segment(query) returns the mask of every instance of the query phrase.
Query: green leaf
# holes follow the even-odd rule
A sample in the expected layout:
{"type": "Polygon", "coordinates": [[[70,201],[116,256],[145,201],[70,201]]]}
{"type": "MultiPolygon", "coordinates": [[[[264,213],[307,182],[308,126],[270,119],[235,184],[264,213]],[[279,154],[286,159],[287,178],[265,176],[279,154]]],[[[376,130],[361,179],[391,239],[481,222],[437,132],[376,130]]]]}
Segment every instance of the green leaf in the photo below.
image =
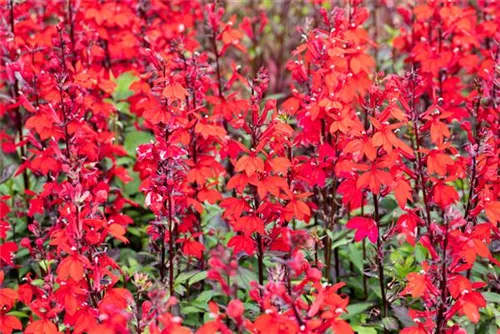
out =
{"type": "Polygon", "coordinates": [[[358,334],[377,334],[377,330],[376,329],[372,327],[356,326],[352,326],[352,329],[358,334]]]}
{"type": "MultiPolygon", "coordinates": [[[[15,255],[17,259],[18,259],[29,256],[30,255],[29,250],[25,248],[22,248],[18,251],[17,251],[16,255],[15,255]]],[[[19,231],[19,226],[16,226],[16,229],[18,233],[19,231]]],[[[48,261],[47,260],[43,260],[46,261],[48,265],[48,261]]],[[[20,225],[19,223],[18,225],[20,225]]],[[[40,262],[42,262],[41,260],[40,262]]]]}
{"type": "MultiPolygon", "coordinates": [[[[1,166],[0,167],[0,184],[1,184],[11,179],[11,178],[17,170],[18,166],[13,164],[7,164],[5,167],[1,166]]],[[[2,157],[1,155],[2,160],[4,159],[3,155],[2,157]]]]}
{"type": "Polygon", "coordinates": [[[414,271],[414,267],[413,264],[414,260],[413,256],[408,256],[403,260],[401,260],[393,266],[397,274],[400,278],[404,279],[409,273],[414,271]]]}
{"type": "Polygon", "coordinates": [[[205,310],[201,308],[193,306],[187,306],[185,307],[181,307],[181,314],[185,314],[200,313],[205,312],[205,310]]]}
{"type": "Polygon", "coordinates": [[[338,240],[333,243],[332,242],[331,248],[334,249],[341,246],[351,243],[352,243],[352,240],[345,238],[347,239],[344,239],[338,240]]]}
{"type": "Polygon", "coordinates": [[[184,283],[191,277],[199,271],[190,271],[188,272],[184,272],[179,274],[175,280],[175,285],[178,285],[184,283]]]}
{"type": "Polygon", "coordinates": [[[184,272],[178,275],[174,282],[176,286],[180,285],[189,281],[190,285],[191,284],[201,281],[207,277],[207,272],[205,271],[190,271],[188,272],[184,272]]]}
{"type": "Polygon", "coordinates": [[[195,301],[195,303],[198,303],[207,304],[215,295],[220,294],[215,291],[211,290],[208,290],[204,291],[198,295],[195,301]]]}
{"type": "Polygon", "coordinates": [[[399,327],[398,320],[393,317],[386,317],[382,319],[382,323],[384,327],[385,328],[389,330],[397,330],[399,327]]]}
{"type": "Polygon", "coordinates": [[[417,244],[414,249],[415,256],[416,260],[418,263],[422,263],[427,257],[428,252],[426,248],[419,244],[417,244]]]}
{"type": "Polygon", "coordinates": [[[359,272],[359,273],[363,273],[364,270],[363,265],[363,256],[362,252],[356,245],[352,243],[348,245],[349,256],[349,260],[353,263],[355,267],[359,272]]]}
{"type": "Polygon", "coordinates": [[[492,292],[483,292],[482,294],[486,301],[496,304],[500,305],[500,294],[492,292]]]}
{"type": "Polygon", "coordinates": [[[404,326],[405,327],[409,327],[414,326],[414,322],[412,318],[408,315],[408,309],[405,307],[392,305],[391,307],[395,316],[404,326]]]}
{"type": "Polygon", "coordinates": [[[250,290],[250,282],[258,280],[257,275],[255,272],[245,268],[241,267],[239,269],[238,267],[237,283],[240,287],[245,289],[250,290]]]}
{"type": "Polygon", "coordinates": [[[30,282],[31,286],[32,285],[41,287],[42,286],[46,283],[45,282],[43,279],[36,279],[30,282]]]}
{"type": "Polygon", "coordinates": [[[182,284],[178,284],[180,285],[176,285],[174,288],[175,293],[181,296],[184,296],[184,294],[186,290],[182,284]]]}
{"type": "Polygon", "coordinates": [[[326,233],[330,238],[333,242],[332,245],[332,249],[333,249],[342,245],[344,245],[352,241],[351,238],[347,238],[346,236],[352,232],[349,230],[343,230],[338,232],[334,232],[330,230],[326,230],[326,233]]]}
{"type": "MultiPolygon", "coordinates": [[[[131,181],[123,185],[122,189],[123,189],[124,193],[130,197],[135,195],[138,194],[138,190],[141,182],[140,178],[139,173],[136,172],[128,168],[128,172],[132,179],[131,181]]],[[[128,231],[132,234],[137,233],[141,233],[137,236],[145,235],[146,233],[139,230],[135,231],[131,231],[129,226],[128,231]]],[[[136,203],[141,203],[142,201],[140,198],[136,197],[135,198],[136,203]]]]}
{"type": "Polygon", "coordinates": [[[130,225],[127,229],[127,232],[135,236],[140,237],[146,233],[144,233],[139,228],[135,227],[130,227],[130,225]]]}
{"type": "Polygon", "coordinates": [[[129,72],[125,72],[121,74],[118,78],[114,79],[117,85],[114,92],[113,92],[112,96],[115,101],[123,100],[133,95],[133,91],[129,90],[130,85],[135,81],[139,80],[139,78],[134,75],[130,70],[129,72]]]}
{"type": "Polygon", "coordinates": [[[487,275],[489,272],[488,268],[485,266],[477,262],[473,265],[472,272],[475,274],[487,275]]]}
{"type": "Polygon", "coordinates": [[[14,316],[18,318],[29,318],[29,315],[23,312],[19,311],[13,311],[6,313],[9,315],[14,316]]]}
{"type": "Polygon", "coordinates": [[[46,272],[48,272],[48,266],[50,265],[48,260],[42,260],[39,262],[39,266],[46,272]]]}
{"type": "Polygon", "coordinates": [[[189,278],[189,283],[192,284],[196,283],[203,280],[207,278],[207,271],[200,271],[189,278]]]}
{"type": "Polygon", "coordinates": [[[260,309],[259,306],[254,303],[249,302],[245,302],[244,305],[245,311],[249,313],[254,315],[258,315],[260,313],[260,309]]]}
{"type": "Polygon", "coordinates": [[[266,101],[272,99],[276,99],[276,100],[286,97],[286,94],[282,93],[277,93],[275,94],[271,94],[265,97],[265,99],[266,101]]]}
{"type": "Polygon", "coordinates": [[[118,112],[125,114],[131,117],[133,117],[133,115],[130,111],[130,105],[129,103],[125,101],[120,101],[122,102],[118,102],[114,103],[114,105],[118,112]]]}
{"type": "Polygon", "coordinates": [[[347,313],[344,313],[341,317],[346,320],[348,320],[372,307],[373,303],[358,303],[356,304],[352,304],[348,306],[347,307],[347,313]]]}
{"type": "Polygon", "coordinates": [[[139,145],[147,143],[151,140],[155,138],[154,137],[151,133],[147,132],[139,131],[134,131],[132,132],[128,132],[125,136],[124,147],[131,157],[136,155],[136,150],[139,145]]]}

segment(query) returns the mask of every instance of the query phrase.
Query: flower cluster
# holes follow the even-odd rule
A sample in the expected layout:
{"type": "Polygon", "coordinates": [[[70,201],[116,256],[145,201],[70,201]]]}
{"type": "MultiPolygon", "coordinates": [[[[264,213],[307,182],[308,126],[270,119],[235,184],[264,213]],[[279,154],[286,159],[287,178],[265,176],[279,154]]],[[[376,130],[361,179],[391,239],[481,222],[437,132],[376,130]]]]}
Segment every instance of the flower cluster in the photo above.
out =
{"type": "Polygon", "coordinates": [[[373,1],[349,0],[334,4],[325,0],[233,3],[229,1],[161,0],[94,1],[90,0],[0,0],[0,120],[0,333],[203,333],[438,333],[494,332],[500,325],[499,293],[500,185],[499,177],[500,119],[500,2],[489,0],[373,1]]]}

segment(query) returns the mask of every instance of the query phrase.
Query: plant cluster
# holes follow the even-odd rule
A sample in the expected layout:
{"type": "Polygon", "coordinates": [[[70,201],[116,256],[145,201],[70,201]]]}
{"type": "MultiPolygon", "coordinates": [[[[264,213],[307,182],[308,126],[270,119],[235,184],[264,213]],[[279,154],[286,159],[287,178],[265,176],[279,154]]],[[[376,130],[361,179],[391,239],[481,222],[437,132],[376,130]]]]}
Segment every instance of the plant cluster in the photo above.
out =
{"type": "Polygon", "coordinates": [[[0,120],[0,145],[0,333],[54,334],[59,333],[200,333],[399,333],[410,334],[496,333],[500,325],[500,15],[500,3],[494,0],[368,1],[304,1],[132,0],[110,1],[78,0],[0,0],[0,120]]]}

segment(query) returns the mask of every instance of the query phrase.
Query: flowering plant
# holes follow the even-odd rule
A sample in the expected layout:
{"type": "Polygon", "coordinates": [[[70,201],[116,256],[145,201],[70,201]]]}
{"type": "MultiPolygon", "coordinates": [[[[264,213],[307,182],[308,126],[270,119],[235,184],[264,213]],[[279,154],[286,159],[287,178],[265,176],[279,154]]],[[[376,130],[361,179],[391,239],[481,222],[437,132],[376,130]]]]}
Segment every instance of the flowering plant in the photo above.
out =
{"type": "Polygon", "coordinates": [[[500,3],[493,0],[372,1],[250,1],[132,0],[110,1],[76,0],[0,0],[0,102],[2,158],[0,162],[0,333],[203,333],[464,333],[496,333],[500,325],[499,241],[500,203],[499,159],[500,138],[500,3]]]}

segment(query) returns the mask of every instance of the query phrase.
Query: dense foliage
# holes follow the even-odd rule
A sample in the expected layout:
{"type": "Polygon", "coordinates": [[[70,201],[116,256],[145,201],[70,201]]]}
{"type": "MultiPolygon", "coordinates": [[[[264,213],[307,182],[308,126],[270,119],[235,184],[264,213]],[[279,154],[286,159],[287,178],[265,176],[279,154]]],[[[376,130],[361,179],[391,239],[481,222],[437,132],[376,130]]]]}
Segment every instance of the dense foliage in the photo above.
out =
{"type": "Polygon", "coordinates": [[[315,1],[109,0],[0,0],[0,108],[2,153],[0,183],[0,333],[203,333],[406,333],[496,333],[500,325],[500,176],[500,2],[495,0],[365,1],[359,0],[315,1]]]}

